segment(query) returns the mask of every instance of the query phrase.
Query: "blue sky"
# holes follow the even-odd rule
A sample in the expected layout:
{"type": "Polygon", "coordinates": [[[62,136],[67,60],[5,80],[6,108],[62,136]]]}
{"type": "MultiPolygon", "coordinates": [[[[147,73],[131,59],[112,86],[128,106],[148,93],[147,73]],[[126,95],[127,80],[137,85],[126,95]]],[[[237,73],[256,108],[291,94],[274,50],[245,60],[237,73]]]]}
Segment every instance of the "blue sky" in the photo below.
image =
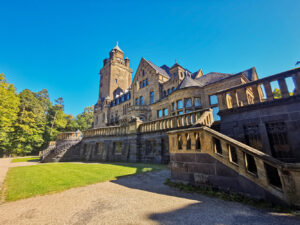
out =
{"type": "Polygon", "coordinates": [[[170,1],[93,1],[89,0],[83,1],[29,1],[0,0],[0,10],[1,14],[0,25],[0,72],[5,74],[9,82],[14,83],[19,92],[26,88],[36,91],[47,88],[52,100],[59,97],[63,97],[65,101],[65,112],[75,115],[82,112],[84,107],[92,105],[97,101],[99,82],[99,72],[103,60],[118,41],[120,47],[130,59],[132,68],[135,72],[142,56],[160,66],[164,64],[171,66],[176,61],[193,72],[201,68],[204,73],[213,72],[235,73],[256,66],[259,77],[263,77],[294,68],[296,61],[300,59],[300,0],[251,0],[178,1],[174,0],[170,1]]]}

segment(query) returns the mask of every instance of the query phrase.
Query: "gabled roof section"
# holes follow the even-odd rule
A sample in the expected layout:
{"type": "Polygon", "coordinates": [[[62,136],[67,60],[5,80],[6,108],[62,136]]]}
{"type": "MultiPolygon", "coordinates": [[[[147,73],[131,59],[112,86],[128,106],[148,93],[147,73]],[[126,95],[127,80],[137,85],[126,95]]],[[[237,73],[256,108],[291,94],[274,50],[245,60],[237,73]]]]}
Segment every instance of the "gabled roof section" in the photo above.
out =
{"type": "Polygon", "coordinates": [[[182,81],[177,88],[177,90],[186,88],[191,87],[201,87],[199,83],[195,80],[194,80],[189,76],[185,76],[185,77],[182,81]]]}
{"type": "Polygon", "coordinates": [[[203,74],[202,69],[199,69],[199,70],[191,74],[191,76],[193,79],[197,78],[201,78],[199,77],[203,76],[203,74]]]}
{"type": "Polygon", "coordinates": [[[200,86],[205,86],[209,84],[214,83],[223,79],[227,78],[231,76],[233,76],[233,74],[228,74],[222,73],[213,72],[209,73],[200,77],[194,80],[198,82],[200,86]]]}
{"type": "Polygon", "coordinates": [[[256,80],[257,79],[257,75],[255,67],[253,67],[251,68],[246,70],[238,73],[234,75],[243,75],[250,81],[256,80]]]}
{"type": "Polygon", "coordinates": [[[146,60],[145,58],[146,63],[147,61],[148,63],[152,68],[156,70],[156,72],[168,78],[170,78],[170,77],[167,71],[162,68],[157,66],[154,64],[149,60],[146,60]]]}

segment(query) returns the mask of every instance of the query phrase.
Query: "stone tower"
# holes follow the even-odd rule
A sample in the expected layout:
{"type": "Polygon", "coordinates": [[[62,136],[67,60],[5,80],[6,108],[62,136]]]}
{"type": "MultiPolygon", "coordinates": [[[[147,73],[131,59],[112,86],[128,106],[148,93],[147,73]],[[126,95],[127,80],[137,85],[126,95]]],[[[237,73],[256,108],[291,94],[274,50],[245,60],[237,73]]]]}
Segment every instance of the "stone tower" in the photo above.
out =
{"type": "Polygon", "coordinates": [[[132,70],[129,66],[129,59],[126,57],[124,60],[124,52],[119,48],[118,44],[111,50],[109,54],[109,58],[103,60],[103,67],[100,71],[100,82],[99,95],[98,104],[100,104],[105,100],[113,100],[115,95],[128,89],[131,83],[131,78],[132,70]]]}

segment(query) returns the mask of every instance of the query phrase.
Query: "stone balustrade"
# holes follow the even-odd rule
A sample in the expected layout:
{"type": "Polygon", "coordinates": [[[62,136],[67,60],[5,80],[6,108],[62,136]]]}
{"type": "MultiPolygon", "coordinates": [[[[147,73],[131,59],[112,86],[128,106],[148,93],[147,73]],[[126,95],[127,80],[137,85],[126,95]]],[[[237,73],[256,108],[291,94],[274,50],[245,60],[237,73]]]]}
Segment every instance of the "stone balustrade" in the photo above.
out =
{"type": "Polygon", "coordinates": [[[62,132],[64,133],[59,133],[57,136],[57,141],[73,140],[81,140],[82,136],[83,135],[79,132],[62,132]]]}
{"type": "Polygon", "coordinates": [[[137,124],[133,127],[131,125],[125,126],[112,126],[100,128],[90,129],[84,132],[84,137],[103,136],[115,136],[126,135],[130,133],[136,133],[140,132],[141,133],[158,131],[178,128],[191,126],[193,125],[200,124],[205,125],[210,127],[213,122],[213,117],[211,109],[204,109],[180,115],[168,117],[148,122],[137,124]]]}
{"type": "MultiPolygon", "coordinates": [[[[169,137],[169,148],[171,156],[171,172],[172,170],[172,155],[184,155],[184,159],[191,159],[195,157],[192,163],[192,167],[195,171],[195,159],[198,159],[193,155],[199,155],[199,160],[201,157],[205,158],[204,153],[208,154],[223,164],[235,171],[240,175],[248,179],[283,201],[291,205],[300,206],[300,163],[285,163],[275,159],[273,157],[246,145],[218,132],[207,127],[198,127],[196,128],[191,128],[183,131],[181,130],[170,131],[167,133],[169,137]]],[[[188,164],[181,166],[180,171],[186,168],[188,164]]],[[[180,162],[184,164],[184,160],[180,162]]],[[[173,163],[178,164],[178,162],[174,162],[173,163]]]]}
{"type": "Polygon", "coordinates": [[[101,136],[117,136],[124,135],[128,134],[129,128],[126,126],[108,126],[110,127],[106,127],[100,128],[90,129],[84,132],[84,137],[101,136]]]}
{"type": "Polygon", "coordinates": [[[204,110],[199,110],[184,114],[175,116],[168,117],[148,122],[146,122],[140,125],[140,132],[142,133],[149,132],[153,132],[161,130],[165,130],[179,128],[186,127],[197,124],[201,124],[204,125],[209,126],[213,123],[213,119],[212,110],[210,109],[202,109],[204,110]]]}
{"type": "Polygon", "coordinates": [[[286,98],[290,97],[290,95],[286,81],[286,77],[287,78],[291,77],[293,81],[295,86],[295,90],[293,95],[300,95],[300,68],[295,69],[291,70],[277,74],[257,80],[241,85],[224,90],[217,92],[216,95],[218,96],[219,108],[221,110],[225,110],[227,109],[241,107],[262,102],[270,101],[274,101],[274,96],[271,85],[271,82],[278,82],[279,87],[281,95],[281,98],[286,98]],[[266,96],[264,96],[262,87],[264,88],[266,96]]]}

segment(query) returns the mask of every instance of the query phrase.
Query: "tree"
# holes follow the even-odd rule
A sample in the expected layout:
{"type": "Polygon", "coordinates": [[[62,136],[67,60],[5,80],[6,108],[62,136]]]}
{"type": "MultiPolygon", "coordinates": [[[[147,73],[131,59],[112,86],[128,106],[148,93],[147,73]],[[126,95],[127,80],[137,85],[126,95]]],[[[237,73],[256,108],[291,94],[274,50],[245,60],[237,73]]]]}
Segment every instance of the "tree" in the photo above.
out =
{"type": "Polygon", "coordinates": [[[34,151],[38,151],[41,146],[42,146],[44,142],[43,138],[43,134],[45,130],[46,121],[46,117],[43,106],[38,99],[34,93],[27,89],[24,89],[19,95],[20,101],[20,105],[19,109],[18,118],[16,121],[15,126],[14,138],[13,143],[14,149],[13,153],[20,155],[25,155],[30,153],[34,151]]]}
{"type": "Polygon", "coordinates": [[[94,106],[92,106],[84,108],[84,112],[78,115],[77,116],[78,129],[82,131],[84,131],[92,127],[93,122],[94,118],[94,113],[93,115],[94,110],[94,106]]]}
{"type": "Polygon", "coordinates": [[[54,101],[57,103],[54,107],[56,108],[54,110],[55,112],[53,120],[50,131],[50,136],[51,136],[55,122],[56,121],[57,113],[64,110],[64,102],[62,97],[60,97],[54,101]]]}
{"type": "Polygon", "coordinates": [[[19,107],[20,102],[14,86],[11,84],[7,83],[4,74],[0,74],[0,156],[3,155],[7,155],[11,154],[12,148],[12,134],[14,131],[14,124],[16,121],[18,115],[19,107]]]}

